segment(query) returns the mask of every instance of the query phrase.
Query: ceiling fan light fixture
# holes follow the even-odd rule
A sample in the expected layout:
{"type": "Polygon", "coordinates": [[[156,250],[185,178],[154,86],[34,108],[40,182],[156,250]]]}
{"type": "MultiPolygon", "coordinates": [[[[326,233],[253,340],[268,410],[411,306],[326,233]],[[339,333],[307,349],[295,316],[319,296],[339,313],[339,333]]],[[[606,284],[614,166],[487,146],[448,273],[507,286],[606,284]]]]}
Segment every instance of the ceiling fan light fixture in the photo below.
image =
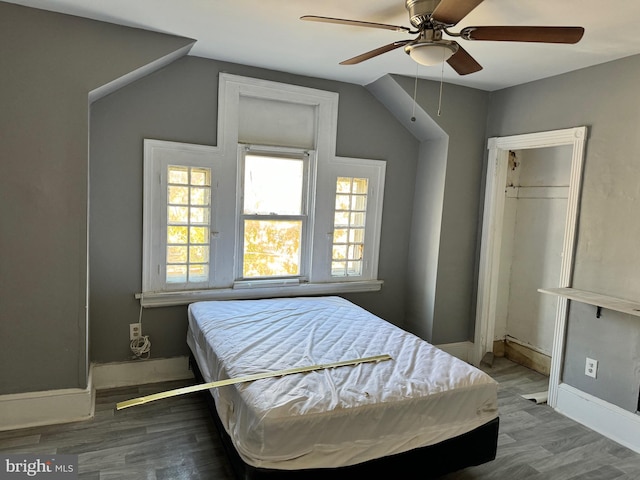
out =
{"type": "Polygon", "coordinates": [[[457,44],[453,42],[449,43],[441,42],[436,43],[418,43],[406,46],[405,51],[413,60],[422,65],[429,66],[440,64],[446,61],[457,52],[458,48],[457,44]]]}

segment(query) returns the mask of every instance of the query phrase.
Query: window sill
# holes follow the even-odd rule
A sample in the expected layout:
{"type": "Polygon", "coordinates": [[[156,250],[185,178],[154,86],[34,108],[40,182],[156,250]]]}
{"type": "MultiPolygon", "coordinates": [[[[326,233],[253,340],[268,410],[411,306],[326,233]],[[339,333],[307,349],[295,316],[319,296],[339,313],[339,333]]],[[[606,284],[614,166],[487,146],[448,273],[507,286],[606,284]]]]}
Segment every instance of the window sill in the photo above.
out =
{"type": "Polygon", "coordinates": [[[271,286],[237,289],[230,288],[203,290],[197,290],[173,292],[150,292],[138,293],[134,296],[140,300],[141,306],[147,308],[184,305],[199,301],[216,300],[251,299],[279,297],[289,297],[313,295],[324,295],[346,293],[367,292],[378,291],[382,288],[383,280],[360,281],[325,283],[308,283],[286,286],[271,286]]]}

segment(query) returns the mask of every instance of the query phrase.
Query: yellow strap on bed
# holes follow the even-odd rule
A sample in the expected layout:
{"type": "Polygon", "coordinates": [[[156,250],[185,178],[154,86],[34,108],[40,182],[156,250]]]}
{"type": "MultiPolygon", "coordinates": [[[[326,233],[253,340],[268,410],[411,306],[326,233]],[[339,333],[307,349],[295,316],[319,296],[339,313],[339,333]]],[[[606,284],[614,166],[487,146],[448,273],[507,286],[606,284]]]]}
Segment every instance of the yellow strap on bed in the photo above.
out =
{"type": "Polygon", "coordinates": [[[255,381],[261,379],[284,376],[294,374],[334,368],[364,363],[379,362],[393,359],[387,353],[382,355],[348,360],[332,363],[301,367],[277,371],[260,373],[236,378],[217,381],[185,387],[140,397],[117,403],[115,408],[118,410],[147,403],[158,400],[195,392],[228,385],[255,381]]]}

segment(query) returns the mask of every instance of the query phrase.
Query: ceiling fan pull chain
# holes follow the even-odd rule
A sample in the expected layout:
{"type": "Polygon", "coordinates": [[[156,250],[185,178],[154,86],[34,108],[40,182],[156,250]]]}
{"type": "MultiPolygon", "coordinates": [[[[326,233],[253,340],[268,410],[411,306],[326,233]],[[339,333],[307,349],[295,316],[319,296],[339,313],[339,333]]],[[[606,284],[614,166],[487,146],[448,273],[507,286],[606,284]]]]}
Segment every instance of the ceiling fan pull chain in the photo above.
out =
{"type": "Polygon", "coordinates": [[[439,118],[441,115],[442,96],[443,88],[444,67],[445,57],[444,59],[445,53],[443,49],[443,61],[441,65],[441,73],[440,86],[439,97],[438,110],[437,114],[439,118]]]}
{"type": "Polygon", "coordinates": [[[416,120],[415,116],[416,104],[417,89],[418,79],[418,74],[419,64],[416,63],[416,70],[414,86],[413,103],[413,107],[411,119],[410,118],[411,122],[415,122],[416,120]]]}

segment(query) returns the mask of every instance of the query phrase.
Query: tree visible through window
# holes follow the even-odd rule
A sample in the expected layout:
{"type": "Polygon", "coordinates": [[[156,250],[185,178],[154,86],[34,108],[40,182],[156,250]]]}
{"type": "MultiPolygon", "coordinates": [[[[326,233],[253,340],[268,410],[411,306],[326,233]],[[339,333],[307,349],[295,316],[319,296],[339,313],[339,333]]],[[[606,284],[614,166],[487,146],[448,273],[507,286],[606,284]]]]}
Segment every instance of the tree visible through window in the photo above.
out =
{"type": "Polygon", "coordinates": [[[333,239],[331,274],[336,277],[358,276],[362,275],[365,238],[365,226],[367,205],[368,183],[368,178],[338,177],[336,184],[336,192],[333,239]]]}
{"type": "Polygon", "coordinates": [[[284,156],[278,153],[260,154],[245,152],[243,165],[244,171],[242,211],[242,278],[297,277],[304,273],[302,246],[307,220],[307,209],[306,188],[307,180],[306,155],[284,156]]]}
{"type": "Polygon", "coordinates": [[[207,281],[209,276],[211,187],[210,170],[205,168],[178,166],[168,166],[167,194],[166,279],[167,283],[198,283],[207,281]]]}

